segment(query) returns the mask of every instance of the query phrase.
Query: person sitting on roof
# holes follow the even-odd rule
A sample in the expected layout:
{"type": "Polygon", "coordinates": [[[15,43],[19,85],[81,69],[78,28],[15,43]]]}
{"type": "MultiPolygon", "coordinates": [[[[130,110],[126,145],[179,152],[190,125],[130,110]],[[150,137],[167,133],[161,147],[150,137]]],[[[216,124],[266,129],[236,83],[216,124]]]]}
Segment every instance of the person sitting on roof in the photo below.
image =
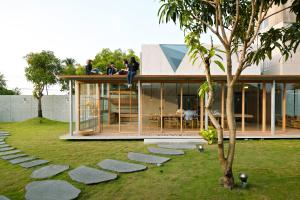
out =
{"type": "Polygon", "coordinates": [[[127,78],[128,84],[128,88],[131,88],[132,86],[132,81],[137,72],[138,69],[139,71],[139,64],[135,59],[134,57],[131,57],[130,62],[128,65],[128,73],[127,78]]]}
{"type": "Polygon", "coordinates": [[[92,70],[92,60],[88,59],[90,60],[87,60],[86,64],[87,63],[85,67],[86,73],[86,75],[90,75],[92,70]]]}
{"type": "Polygon", "coordinates": [[[117,71],[116,67],[115,67],[113,62],[112,61],[108,67],[107,68],[107,72],[106,70],[107,74],[108,75],[112,75],[116,73],[117,71]]]}

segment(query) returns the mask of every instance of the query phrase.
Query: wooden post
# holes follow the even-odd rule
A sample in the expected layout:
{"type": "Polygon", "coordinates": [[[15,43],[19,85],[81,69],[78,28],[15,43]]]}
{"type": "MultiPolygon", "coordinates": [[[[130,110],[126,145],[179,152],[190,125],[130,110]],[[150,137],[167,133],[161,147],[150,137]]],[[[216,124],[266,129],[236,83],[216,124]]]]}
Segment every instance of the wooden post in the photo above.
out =
{"type": "Polygon", "coordinates": [[[282,131],[285,132],[286,130],[286,83],[284,83],[283,88],[282,104],[282,131]]]}
{"type": "Polygon", "coordinates": [[[200,130],[203,130],[204,126],[204,101],[203,97],[200,97],[200,130]]]}
{"type": "Polygon", "coordinates": [[[97,92],[98,98],[97,96],[98,102],[98,131],[100,134],[101,130],[101,83],[99,83],[97,84],[98,88],[97,92]]]}
{"type": "Polygon", "coordinates": [[[224,114],[225,114],[224,112],[225,108],[224,104],[225,106],[225,88],[224,83],[222,83],[221,96],[221,126],[224,130],[224,114]]]}
{"type": "Polygon", "coordinates": [[[129,122],[133,121],[131,120],[132,116],[132,98],[131,100],[132,96],[131,91],[132,93],[131,86],[130,88],[130,92],[129,97],[130,98],[129,101],[130,106],[129,104],[130,113],[129,122]]]}
{"type": "Polygon", "coordinates": [[[163,83],[161,83],[160,92],[160,115],[161,121],[160,119],[161,123],[161,134],[163,131],[163,83]]]}
{"type": "Polygon", "coordinates": [[[246,131],[245,130],[245,91],[244,84],[242,84],[242,132],[246,131]]]}
{"type": "Polygon", "coordinates": [[[138,84],[138,127],[139,125],[138,130],[140,136],[142,133],[142,127],[143,129],[142,123],[143,119],[142,121],[142,112],[143,114],[142,107],[142,85],[140,81],[139,79],[138,84]]]}
{"type": "Polygon", "coordinates": [[[119,120],[118,118],[119,122],[118,124],[119,126],[119,134],[121,131],[121,101],[120,103],[121,99],[121,95],[120,92],[121,94],[120,87],[120,83],[118,86],[118,116],[119,120]]]}
{"type": "Polygon", "coordinates": [[[266,131],[266,83],[263,83],[262,94],[262,131],[266,131]]]}
{"type": "Polygon", "coordinates": [[[75,87],[76,101],[76,105],[77,103],[76,108],[76,132],[78,133],[80,130],[80,84],[77,80],[75,83],[75,87]]]}
{"type": "Polygon", "coordinates": [[[72,80],[69,80],[69,111],[70,109],[69,114],[70,114],[69,117],[69,131],[71,137],[73,134],[73,103],[72,90],[73,86],[72,88],[72,80]]]}
{"type": "Polygon", "coordinates": [[[108,125],[107,125],[109,128],[110,124],[110,117],[111,119],[110,113],[111,115],[110,110],[110,103],[111,105],[110,100],[110,83],[107,83],[107,92],[108,106],[108,125]]]}
{"type": "Polygon", "coordinates": [[[183,86],[181,83],[180,88],[180,131],[182,134],[183,130],[183,86]]]}

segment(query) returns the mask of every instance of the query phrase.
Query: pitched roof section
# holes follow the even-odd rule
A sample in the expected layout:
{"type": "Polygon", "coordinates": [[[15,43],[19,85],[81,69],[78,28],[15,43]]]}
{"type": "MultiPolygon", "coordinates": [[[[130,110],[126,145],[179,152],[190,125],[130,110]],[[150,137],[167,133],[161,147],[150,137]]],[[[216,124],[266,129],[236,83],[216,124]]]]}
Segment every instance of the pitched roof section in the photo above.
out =
{"type": "Polygon", "coordinates": [[[178,69],[179,66],[187,52],[187,48],[186,45],[168,44],[160,44],[160,47],[164,53],[164,54],[166,57],[174,72],[178,69]]]}

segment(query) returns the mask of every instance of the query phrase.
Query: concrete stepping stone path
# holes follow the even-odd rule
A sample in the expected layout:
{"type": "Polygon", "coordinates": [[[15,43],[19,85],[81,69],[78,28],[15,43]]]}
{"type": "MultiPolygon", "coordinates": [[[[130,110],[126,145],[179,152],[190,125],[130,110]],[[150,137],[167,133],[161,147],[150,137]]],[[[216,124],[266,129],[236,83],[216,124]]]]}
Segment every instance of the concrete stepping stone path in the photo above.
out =
{"type": "Polygon", "coordinates": [[[107,160],[104,160],[99,163],[98,162],[98,166],[104,169],[118,172],[123,173],[135,172],[145,170],[147,169],[147,167],[143,165],[130,163],[122,161],[110,159],[105,159],[107,160]]]}
{"type": "Polygon", "coordinates": [[[161,164],[166,162],[170,160],[170,158],[162,157],[146,154],[130,152],[128,154],[128,159],[140,162],[148,163],[153,164],[161,164]]]}
{"type": "Polygon", "coordinates": [[[12,151],[0,152],[0,156],[4,156],[6,155],[15,154],[21,152],[20,150],[10,150],[12,151]]]}
{"type": "Polygon", "coordinates": [[[9,160],[22,157],[29,156],[26,154],[15,154],[11,155],[3,156],[1,158],[5,160],[9,160]]]}
{"type": "Polygon", "coordinates": [[[41,165],[48,163],[49,163],[49,161],[40,159],[31,161],[27,162],[24,162],[20,164],[19,165],[24,168],[29,168],[41,165]]]}
{"type": "Polygon", "coordinates": [[[0,196],[0,200],[11,200],[5,196],[1,195],[0,196]]]}
{"type": "Polygon", "coordinates": [[[35,181],[31,183],[30,183],[25,187],[26,192],[25,196],[26,200],[70,200],[74,199],[78,197],[81,191],[69,183],[65,181],[59,180],[46,180],[44,181],[35,181]]]}
{"type": "Polygon", "coordinates": [[[152,147],[148,147],[149,152],[157,154],[170,155],[184,155],[184,151],[180,150],[173,149],[159,148],[152,147]]]}
{"type": "Polygon", "coordinates": [[[10,150],[14,150],[16,148],[12,147],[3,147],[5,148],[0,148],[0,152],[9,151],[10,150]]]}
{"type": "Polygon", "coordinates": [[[117,174],[112,173],[97,169],[84,166],[81,166],[77,168],[73,170],[72,170],[68,173],[71,179],[78,182],[86,184],[94,184],[102,182],[104,182],[116,179],[117,178],[117,174]]]}
{"type": "Polygon", "coordinates": [[[2,144],[1,143],[0,148],[9,147],[11,146],[8,144],[2,144]]]}
{"type": "Polygon", "coordinates": [[[19,157],[21,158],[16,158],[8,161],[12,164],[19,164],[19,163],[31,161],[37,159],[36,157],[19,157]]]}
{"type": "Polygon", "coordinates": [[[158,144],[158,147],[164,148],[175,149],[195,149],[197,148],[196,144],[158,144]]]}
{"type": "Polygon", "coordinates": [[[0,145],[7,144],[4,142],[0,142],[0,145]]]}
{"type": "Polygon", "coordinates": [[[44,167],[43,167],[32,172],[31,177],[31,178],[40,179],[49,178],[61,173],[69,169],[69,166],[67,165],[49,165],[44,167]]]}

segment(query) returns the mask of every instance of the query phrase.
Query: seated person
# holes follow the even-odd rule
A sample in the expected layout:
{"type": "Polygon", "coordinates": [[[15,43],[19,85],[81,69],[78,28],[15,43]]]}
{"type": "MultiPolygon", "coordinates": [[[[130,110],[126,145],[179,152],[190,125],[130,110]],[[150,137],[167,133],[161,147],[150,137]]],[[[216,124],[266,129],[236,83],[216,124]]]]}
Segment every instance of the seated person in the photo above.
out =
{"type": "Polygon", "coordinates": [[[85,67],[86,73],[86,75],[90,75],[92,70],[92,60],[88,59],[90,60],[87,60],[86,64],[87,63],[85,67]]]}
{"type": "Polygon", "coordinates": [[[107,68],[107,72],[106,70],[107,74],[108,75],[112,75],[116,73],[117,71],[116,67],[115,67],[113,62],[112,61],[108,67],[107,68]]]}

